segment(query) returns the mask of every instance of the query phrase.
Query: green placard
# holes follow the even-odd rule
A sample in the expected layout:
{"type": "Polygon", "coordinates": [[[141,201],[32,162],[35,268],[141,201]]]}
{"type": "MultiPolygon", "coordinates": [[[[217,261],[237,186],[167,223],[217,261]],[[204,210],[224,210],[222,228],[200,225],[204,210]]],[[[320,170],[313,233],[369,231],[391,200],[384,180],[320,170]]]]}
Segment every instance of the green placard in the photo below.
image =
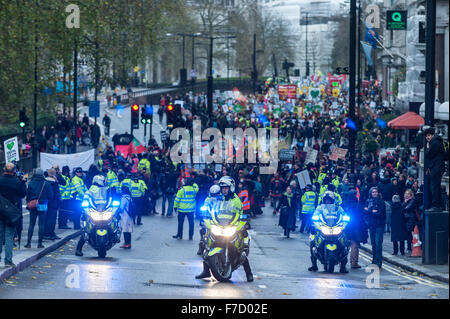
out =
{"type": "Polygon", "coordinates": [[[386,27],[387,25],[387,30],[406,30],[407,28],[407,11],[403,10],[388,10],[387,13],[387,18],[386,20],[387,22],[386,27]]]}
{"type": "Polygon", "coordinates": [[[338,87],[339,85],[339,83],[337,82],[332,82],[332,86],[334,87],[338,87]]]}

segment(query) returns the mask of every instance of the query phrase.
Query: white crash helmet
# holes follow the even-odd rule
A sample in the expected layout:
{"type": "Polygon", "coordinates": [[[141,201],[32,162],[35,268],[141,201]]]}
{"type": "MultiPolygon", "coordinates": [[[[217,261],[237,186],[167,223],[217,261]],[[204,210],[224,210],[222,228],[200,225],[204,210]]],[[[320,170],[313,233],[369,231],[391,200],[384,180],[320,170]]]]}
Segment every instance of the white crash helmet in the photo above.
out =
{"type": "Polygon", "coordinates": [[[229,176],[223,176],[219,181],[219,186],[222,187],[230,187],[230,190],[233,194],[235,191],[235,183],[233,179],[229,176]]]}
{"type": "Polygon", "coordinates": [[[221,190],[220,187],[221,186],[216,185],[212,185],[209,190],[210,196],[215,197],[219,194],[221,190]]]}
{"type": "Polygon", "coordinates": [[[104,176],[102,175],[97,175],[95,176],[94,177],[92,183],[94,185],[96,185],[100,187],[105,187],[106,185],[106,181],[104,176]]]}
{"type": "Polygon", "coordinates": [[[322,202],[325,203],[325,200],[329,200],[331,202],[327,204],[334,204],[335,202],[335,196],[334,192],[330,191],[326,191],[323,195],[322,198],[322,202]]]}

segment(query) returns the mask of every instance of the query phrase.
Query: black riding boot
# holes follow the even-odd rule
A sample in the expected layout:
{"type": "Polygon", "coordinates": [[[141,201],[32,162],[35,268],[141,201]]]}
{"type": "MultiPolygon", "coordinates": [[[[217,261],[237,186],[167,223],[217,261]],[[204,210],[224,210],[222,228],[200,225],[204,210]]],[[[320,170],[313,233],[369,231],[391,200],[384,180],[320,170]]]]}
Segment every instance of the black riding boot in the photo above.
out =
{"type": "Polygon", "coordinates": [[[312,256],[311,257],[312,267],[309,267],[308,270],[311,271],[316,271],[318,270],[317,263],[317,258],[316,258],[312,256]]]}
{"type": "Polygon", "coordinates": [[[346,257],[340,264],[340,273],[348,273],[348,270],[346,268],[347,261],[348,261],[346,257]]]}
{"type": "Polygon", "coordinates": [[[198,247],[197,255],[202,255],[204,247],[204,245],[202,241],[199,243],[199,249],[198,247]]]}
{"type": "Polygon", "coordinates": [[[196,276],[195,278],[198,279],[209,278],[210,276],[211,278],[210,269],[208,265],[204,260],[203,262],[203,269],[202,273],[196,276]]]}
{"type": "Polygon", "coordinates": [[[81,236],[78,243],[76,248],[76,252],[75,255],[78,256],[83,256],[82,249],[84,245],[85,242],[84,235],[81,235],[81,236]]]}
{"type": "Polygon", "coordinates": [[[252,282],[253,280],[253,276],[248,259],[245,259],[247,260],[243,263],[243,267],[246,274],[247,280],[248,282],[252,282]]]}

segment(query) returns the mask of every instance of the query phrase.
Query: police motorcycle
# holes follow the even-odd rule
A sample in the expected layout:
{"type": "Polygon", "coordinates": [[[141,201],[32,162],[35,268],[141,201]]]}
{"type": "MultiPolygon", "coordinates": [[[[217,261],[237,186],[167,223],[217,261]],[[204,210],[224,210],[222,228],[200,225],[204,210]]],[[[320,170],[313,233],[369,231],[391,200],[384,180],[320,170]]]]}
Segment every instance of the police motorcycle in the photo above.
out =
{"type": "Polygon", "coordinates": [[[323,264],[326,272],[333,273],[336,265],[340,263],[340,273],[347,273],[346,266],[348,260],[349,244],[345,231],[345,229],[350,220],[349,216],[345,214],[344,210],[334,203],[334,193],[330,191],[325,191],[323,198],[323,204],[319,205],[312,217],[312,223],[313,225],[310,236],[311,260],[313,265],[308,269],[311,271],[317,271],[317,259],[323,264]]]}
{"type": "Polygon", "coordinates": [[[210,219],[212,213],[217,210],[223,198],[220,187],[217,185],[212,185],[209,190],[209,193],[203,204],[200,209],[200,238],[199,247],[197,255],[202,255],[205,248],[207,244],[207,239],[206,235],[207,229],[205,225],[205,219],[210,219]]]}
{"type": "MultiPolygon", "coordinates": [[[[207,209],[211,217],[203,221],[206,228],[206,232],[202,239],[205,243],[202,256],[205,263],[206,262],[214,277],[221,282],[228,282],[232,275],[232,272],[238,268],[246,263],[249,252],[250,237],[247,233],[247,216],[242,214],[242,209],[232,209],[232,201],[218,200],[215,205],[209,205],[202,209],[207,209]]],[[[233,195],[240,201],[236,194],[233,195]]]]}
{"type": "MultiPolygon", "coordinates": [[[[120,204],[119,200],[108,195],[106,187],[99,187],[97,192],[88,197],[86,195],[81,205],[84,211],[84,215],[82,219],[82,224],[84,240],[88,242],[90,246],[96,250],[97,250],[99,258],[105,258],[108,250],[112,248],[115,244],[120,242],[121,233],[120,218],[118,211],[120,204]]],[[[98,175],[94,177],[93,184],[96,183],[102,184],[100,180],[103,176],[98,175]]],[[[103,186],[105,184],[103,179],[103,186]]]]}

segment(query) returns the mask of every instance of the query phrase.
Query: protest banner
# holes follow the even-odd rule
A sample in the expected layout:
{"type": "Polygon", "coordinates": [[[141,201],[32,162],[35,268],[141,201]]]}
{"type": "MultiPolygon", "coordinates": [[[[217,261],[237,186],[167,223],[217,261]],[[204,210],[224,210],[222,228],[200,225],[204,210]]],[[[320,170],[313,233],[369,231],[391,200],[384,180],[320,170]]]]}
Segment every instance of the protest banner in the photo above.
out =
{"type": "Polygon", "coordinates": [[[58,154],[44,153],[40,153],[40,167],[44,170],[51,169],[55,164],[60,167],[67,166],[71,169],[78,167],[81,167],[84,171],[88,171],[89,167],[94,164],[95,158],[95,153],[94,149],[89,150],[89,151],[71,154],[58,154]]]}

